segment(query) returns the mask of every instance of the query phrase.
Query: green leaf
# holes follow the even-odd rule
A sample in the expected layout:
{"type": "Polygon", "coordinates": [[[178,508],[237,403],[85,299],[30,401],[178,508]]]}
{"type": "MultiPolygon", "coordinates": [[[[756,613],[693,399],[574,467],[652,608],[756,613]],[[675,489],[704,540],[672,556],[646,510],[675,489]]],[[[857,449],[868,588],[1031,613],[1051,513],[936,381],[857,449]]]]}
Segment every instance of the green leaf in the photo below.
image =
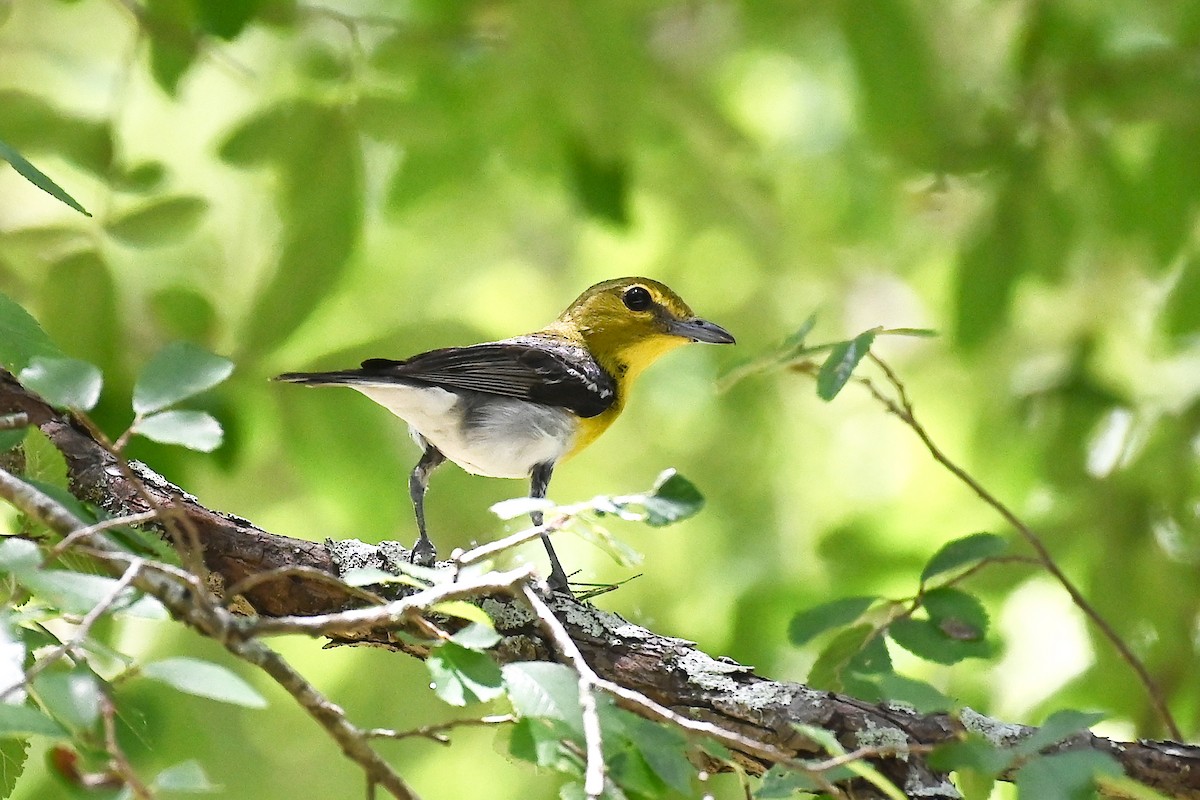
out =
{"type": "Polygon", "coordinates": [[[686,756],[687,740],[677,730],[645,719],[619,709],[613,709],[619,712],[622,727],[647,764],[663,782],[684,796],[691,796],[695,769],[686,756]]]}
{"type": "Polygon", "coordinates": [[[373,567],[349,569],[341,576],[341,580],[348,585],[358,587],[373,585],[401,584],[425,589],[425,584],[407,575],[402,574],[398,575],[373,567]]]}
{"type": "Polygon", "coordinates": [[[188,657],[172,657],[144,665],[140,670],[140,674],[147,678],[163,683],[185,693],[249,708],[264,708],[268,703],[252,686],[239,676],[223,666],[210,662],[188,657]]]}
{"type": "Polygon", "coordinates": [[[0,292],[0,364],[14,374],[19,372],[36,356],[55,358],[61,358],[65,356],[50,339],[35,319],[18,304],[6,295],[0,292]]]}
{"type": "Polygon", "coordinates": [[[81,731],[91,730],[96,724],[100,715],[101,690],[96,676],[86,668],[78,667],[70,670],[51,668],[40,673],[34,678],[33,689],[42,706],[55,718],[72,730],[81,731]]]}
{"type": "Polygon", "coordinates": [[[1193,254],[1185,259],[1180,271],[1167,299],[1163,314],[1167,333],[1175,338],[1190,336],[1200,331],[1200,255],[1193,254]]]}
{"type": "Polygon", "coordinates": [[[825,631],[855,622],[879,597],[875,596],[856,596],[835,600],[807,609],[796,614],[789,623],[788,638],[793,645],[802,646],[825,631]]]}
{"type": "Polygon", "coordinates": [[[977,733],[970,733],[964,741],[958,741],[938,746],[929,756],[929,763],[932,768],[942,771],[970,772],[993,779],[1011,765],[1012,753],[1010,749],[994,745],[977,733]]]}
{"type": "Polygon", "coordinates": [[[516,662],[504,665],[501,669],[510,700],[516,712],[521,716],[553,719],[564,723],[576,734],[582,734],[582,720],[580,710],[577,675],[569,668],[563,665],[546,662],[516,662]]]}
{"type": "Polygon", "coordinates": [[[276,270],[256,297],[240,339],[248,355],[262,354],[278,346],[327,301],[331,285],[336,286],[360,237],[363,211],[363,155],[357,128],[340,107],[327,107],[312,101],[295,101],[269,108],[234,132],[222,148],[221,157],[239,164],[269,164],[278,170],[281,187],[279,209],[283,230],[276,270]]]}
{"type": "Polygon", "coordinates": [[[206,412],[173,410],[156,413],[138,420],[133,427],[135,432],[149,439],[164,444],[179,445],[202,452],[210,452],[219,447],[223,439],[223,431],[219,422],[206,412]]]}
{"type": "Polygon", "coordinates": [[[6,452],[14,448],[24,440],[28,431],[28,426],[24,427],[0,430],[0,453],[6,452]]]}
{"type": "Polygon", "coordinates": [[[807,682],[814,688],[835,691],[844,691],[844,674],[854,658],[862,651],[870,637],[876,636],[874,627],[868,624],[862,624],[842,630],[828,643],[817,659],[810,671],[807,682]]]}
{"type": "Polygon", "coordinates": [[[943,664],[953,664],[966,658],[976,657],[983,658],[992,654],[993,649],[988,641],[963,641],[947,635],[933,621],[908,618],[894,620],[888,627],[888,636],[899,645],[913,654],[930,661],[943,664]]]}
{"type": "Polygon", "coordinates": [[[91,411],[98,402],[103,382],[102,372],[95,366],[85,361],[68,358],[49,358],[36,355],[19,374],[19,380],[26,386],[39,394],[52,405],[57,407],[91,411]]]}
{"type": "Polygon", "coordinates": [[[187,342],[177,342],[168,345],[158,352],[143,369],[134,387],[133,408],[137,414],[143,415],[158,411],[216,386],[229,377],[233,370],[233,362],[187,342]]]}
{"type": "Polygon", "coordinates": [[[923,338],[931,338],[939,335],[937,330],[924,328],[900,327],[883,329],[878,331],[879,335],[893,335],[923,338]]]}
{"type": "Polygon", "coordinates": [[[983,532],[969,535],[946,543],[929,559],[921,574],[921,582],[924,584],[937,575],[990,558],[1000,555],[1008,549],[1008,543],[1005,538],[991,533],[983,532]]]}
{"type": "Polygon", "coordinates": [[[667,469],[658,476],[652,489],[642,502],[647,514],[646,523],[654,527],[666,526],[685,519],[699,512],[704,504],[704,498],[695,485],[672,469],[667,469]]]}
{"type": "Polygon", "coordinates": [[[1013,751],[1019,756],[1030,755],[1059,742],[1091,727],[1104,719],[1106,715],[1101,712],[1084,712],[1067,708],[1054,713],[1031,735],[1014,746],[1013,751]]]}
{"type": "Polygon", "coordinates": [[[175,97],[178,92],[179,83],[194,63],[200,51],[200,33],[194,28],[197,4],[183,0],[147,0],[143,5],[144,18],[141,24],[148,35],[151,73],[155,81],[168,95],[175,97]]]}
{"type": "Polygon", "coordinates": [[[179,286],[170,286],[157,291],[150,297],[149,306],[155,322],[166,338],[175,338],[193,341],[211,341],[215,338],[218,325],[217,313],[209,297],[197,290],[179,286]]]}
{"type": "Polygon", "coordinates": [[[950,711],[956,704],[937,689],[928,683],[891,672],[886,672],[879,677],[878,684],[881,699],[904,703],[911,706],[923,714],[950,711]]]}
{"type": "Polygon", "coordinates": [[[107,231],[112,237],[129,246],[142,247],[166,244],[184,237],[194,229],[208,208],[208,203],[204,198],[193,196],[175,196],[152,200],[115,216],[107,225],[107,231]]]}
{"type": "Polygon", "coordinates": [[[64,739],[70,737],[66,730],[42,711],[28,705],[3,702],[0,706],[0,738],[23,737],[32,735],[45,736],[57,739],[64,739]]]}
{"type": "Polygon", "coordinates": [[[434,650],[427,659],[426,663],[432,678],[434,691],[445,702],[454,706],[464,706],[470,703],[485,702],[502,694],[504,690],[502,671],[488,655],[468,649],[452,642],[445,642],[434,650]]]}
{"type": "Polygon", "coordinates": [[[825,401],[830,401],[838,394],[850,379],[854,370],[869,351],[870,347],[878,333],[878,330],[870,330],[860,334],[851,340],[836,344],[819,370],[817,381],[818,396],[825,401]]]}
{"type": "Polygon", "coordinates": [[[466,620],[490,628],[494,627],[491,618],[478,606],[462,600],[451,600],[438,603],[429,608],[433,612],[466,620]]]}
{"type": "Polygon", "coordinates": [[[41,560],[41,555],[37,545],[30,541],[13,536],[6,536],[0,543],[0,572],[20,574],[37,568],[41,560]]]}
{"type": "Polygon", "coordinates": [[[1066,752],[1035,758],[1020,768],[1014,777],[1019,798],[1042,800],[1086,800],[1095,796],[1094,789],[1097,776],[1119,776],[1124,773],[1119,764],[1109,755],[1091,750],[1066,752]]]}
{"type": "Polygon", "coordinates": [[[574,763],[567,758],[562,745],[563,736],[569,736],[569,732],[563,732],[561,722],[526,717],[517,721],[510,729],[508,752],[512,757],[542,766],[567,772],[574,763]]]}
{"type": "Polygon", "coordinates": [[[989,620],[986,610],[983,605],[976,597],[956,588],[942,587],[927,591],[922,597],[922,602],[931,620],[943,634],[952,639],[972,642],[981,640],[986,636],[989,620]]]}
{"type": "Polygon", "coordinates": [[[454,643],[470,650],[483,651],[493,647],[503,638],[493,629],[490,618],[487,624],[473,622],[453,634],[451,639],[454,643]]]}
{"type": "Polygon", "coordinates": [[[29,751],[29,739],[25,737],[9,738],[0,738],[0,799],[5,799],[11,797],[20,778],[24,771],[29,751]]]}
{"type": "Polygon", "coordinates": [[[19,174],[35,186],[72,208],[88,217],[92,216],[86,209],[56,183],[38,169],[4,141],[0,141],[0,158],[10,163],[19,174]]]}
{"type": "Polygon", "coordinates": [[[595,152],[584,143],[577,142],[569,150],[569,166],[575,197],[588,214],[621,227],[627,226],[629,221],[628,210],[629,179],[627,162],[619,158],[606,158],[595,152]]]}
{"type": "Polygon", "coordinates": [[[167,768],[160,772],[153,781],[152,788],[162,792],[199,793],[214,793],[222,790],[221,786],[213,784],[205,773],[201,765],[196,760],[188,760],[167,768]]]}
{"type": "MultiPolygon", "coordinates": [[[[25,462],[24,476],[27,481],[41,488],[43,484],[60,488],[66,490],[68,486],[68,470],[65,457],[41,430],[35,427],[30,427],[24,442],[25,462]]],[[[73,504],[78,502],[72,498],[73,504]]]]}
{"type": "Polygon", "coordinates": [[[820,788],[816,781],[804,773],[775,764],[762,777],[761,784],[753,796],[757,800],[786,800],[794,797],[798,791],[815,792],[820,788]]]}
{"type": "MultiPolygon", "coordinates": [[[[39,570],[18,577],[19,581],[35,593],[68,613],[85,614],[90,611],[112,593],[116,580],[96,575],[83,574],[68,570],[39,570]]],[[[140,618],[162,620],[169,615],[156,598],[146,595],[140,595],[137,590],[130,588],[122,592],[112,607],[112,612],[140,618]]]]}

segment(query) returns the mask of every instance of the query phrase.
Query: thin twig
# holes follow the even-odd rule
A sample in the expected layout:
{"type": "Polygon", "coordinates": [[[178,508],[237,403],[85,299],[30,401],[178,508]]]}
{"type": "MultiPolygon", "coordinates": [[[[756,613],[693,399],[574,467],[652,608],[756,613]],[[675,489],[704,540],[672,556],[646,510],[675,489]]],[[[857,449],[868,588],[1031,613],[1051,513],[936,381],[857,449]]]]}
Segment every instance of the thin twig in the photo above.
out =
{"type": "Polygon", "coordinates": [[[462,727],[492,726],[515,722],[517,718],[511,714],[503,714],[472,718],[459,719],[422,726],[417,728],[399,731],[391,729],[377,728],[364,730],[363,735],[369,738],[379,738],[395,740],[410,738],[427,738],[442,744],[449,744],[450,740],[445,732],[462,727]]]}
{"type": "Polygon", "coordinates": [[[295,565],[274,568],[250,574],[224,590],[226,607],[239,595],[244,595],[251,590],[263,584],[284,578],[301,577],[317,582],[337,587],[350,596],[377,605],[385,602],[383,597],[366,589],[348,584],[337,577],[321,569],[304,565],[295,565]]]}
{"type": "Polygon", "coordinates": [[[564,513],[540,526],[533,526],[497,540],[486,543],[459,554],[451,559],[459,568],[491,557],[504,551],[538,538],[543,534],[551,534],[561,529],[572,519],[572,515],[564,513]]]}
{"type": "Polygon", "coordinates": [[[927,754],[935,749],[937,745],[929,745],[915,743],[896,746],[865,746],[842,754],[836,755],[822,761],[812,761],[806,762],[806,767],[814,772],[826,772],[841,766],[854,762],[872,758],[893,757],[907,758],[911,754],[927,754]]]}
{"type": "Polygon", "coordinates": [[[124,785],[137,800],[154,800],[154,794],[140,778],[117,741],[115,722],[116,710],[110,698],[102,695],[100,700],[105,742],[105,749],[109,756],[112,769],[122,780],[124,785]]]}
{"type": "Polygon", "coordinates": [[[7,414],[0,415],[0,430],[13,430],[27,427],[29,424],[29,417],[27,413],[23,412],[15,412],[7,414]]]}
{"type": "Polygon", "coordinates": [[[43,560],[43,566],[55,560],[65,551],[76,545],[80,540],[85,539],[96,533],[116,527],[134,526],[157,519],[160,515],[158,510],[152,510],[103,520],[76,531],[65,537],[51,549],[43,560]]]}
{"type": "Polygon", "coordinates": [[[577,673],[585,748],[585,772],[584,791],[589,800],[597,800],[604,792],[606,772],[603,754],[601,726],[595,692],[600,681],[599,677],[586,662],[565,628],[552,611],[530,586],[526,583],[520,585],[520,593],[561,655],[577,673]]]}
{"type": "Polygon", "coordinates": [[[868,377],[859,379],[871,395],[890,412],[906,424],[918,437],[934,459],[974,492],[977,496],[1001,515],[1026,541],[1034,550],[1041,564],[1066,591],[1074,603],[1096,626],[1115,648],[1119,655],[1133,670],[1146,690],[1153,706],[1172,737],[1182,742],[1182,733],[1168,707],[1160,689],[1143,663],[1110,624],[1088,600],[1059,566],[1040,537],[1006,505],[997,498],[941,450],[915,416],[914,409],[904,385],[888,364],[872,352],[868,352],[868,357],[880,368],[899,398],[899,403],[883,394],[868,377]]]}
{"type": "Polygon", "coordinates": [[[342,634],[380,627],[395,627],[437,604],[447,600],[478,596],[490,592],[513,592],[513,587],[529,580],[534,575],[533,568],[528,566],[506,572],[494,573],[456,583],[433,587],[384,605],[319,615],[260,618],[241,624],[240,628],[244,635],[253,636],[288,634],[306,634],[312,636],[322,636],[342,634]]]}

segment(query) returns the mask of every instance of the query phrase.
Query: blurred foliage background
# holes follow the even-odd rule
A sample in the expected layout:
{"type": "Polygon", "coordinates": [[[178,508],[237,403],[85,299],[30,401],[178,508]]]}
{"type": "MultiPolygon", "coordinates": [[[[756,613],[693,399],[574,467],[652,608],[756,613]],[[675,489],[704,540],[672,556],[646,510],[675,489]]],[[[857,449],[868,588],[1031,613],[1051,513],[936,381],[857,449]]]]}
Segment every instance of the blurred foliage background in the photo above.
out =
{"type": "MultiPolygon", "coordinates": [[[[1200,179],[1200,6],[1189,0],[876,0],[623,2],[379,0],[9,0],[0,3],[0,135],[95,214],[88,220],[0,169],[0,288],[32,312],[67,353],[102,366],[107,384],[96,419],[113,434],[127,426],[132,375],[163,343],[186,338],[236,360],[235,376],[205,401],[227,430],[226,444],[211,456],[139,443],[133,453],[211,505],[302,538],[413,538],[404,478],[418,455],[399,422],[358,394],[269,384],[272,375],[497,338],[542,326],[591,282],[631,273],[658,277],[739,337],[737,349],[686,347],[643,376],[624,418],[592,450],[556,472],[551,497],[562,502],[644,489],[669,465],[696,481],[709,500],[702,516],[667,530],[612,526],[645,557],[640,576],[600,604],[781,679],[804,680],[818,650],[787,645],[786,622],[797,610],[847,594],[912,594],[923,562],[945,541],[980,529],[1009,534],[1000,520],[930,460],[913,435],[854,387],[823,405],[805,376],[775,372],[715,392],[718,376],[773,347],[819,308],[817,338],[838,339],[876,325],[936,327],[939,339],[881,341],[936,441],[1035,526],[1087,596],[1150,666],[1187,734],[1200,728],[1200,580],[1200,272],[1196,218],[1200,179]]],[[[984,712],[1034,724],[1060,707],[1105,709],[1116,736],[1163,735],[1134,676],[1043,574],[1018,566],[989,568],[970,585],[985,598],[1004,649],[995,660],[939,668],[893,652],[900,668],[984,712]]],[[[196,756],[230,797],[352,796],[362,780],[326,737],[272,687],[268,712],[243,711],[146,687],[125,687],[130,749],[137,763],[159,767],[196,756]]],[[[454,715],[432,697],[423,665],[373,650],[325,650],[299,639],[278,646],[361,724],[403,728],[454,715]]],[[[419,740],[384,746],[423,797],[556,797],[556,782],[492,752],[491,731],[461,730],[447,749],[419,740]]],[[[487,506],[525,491],[522,483],[473,478],[449,467],[434,477],[427,510],[442,552],[503,533],[487,506]]],[[[183,630],[131,621],[115,632],[119,646],[133,653],[218,652],[183,630]]],[[[632,574],[584,542],[564,537],[559,551],[583,580],[618,581],[632,574]]],[[[27,775],[17,798],[53,797],[67,791],[47,776],[27,775]]]]}

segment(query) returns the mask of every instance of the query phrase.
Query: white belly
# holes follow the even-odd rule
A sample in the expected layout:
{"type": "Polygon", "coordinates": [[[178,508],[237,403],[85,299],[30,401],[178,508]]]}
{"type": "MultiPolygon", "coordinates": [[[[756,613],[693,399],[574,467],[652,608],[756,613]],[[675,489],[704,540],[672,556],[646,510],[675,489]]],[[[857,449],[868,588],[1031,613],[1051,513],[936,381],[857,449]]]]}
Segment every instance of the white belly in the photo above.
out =
{"type": "Polygon", "coordinates": [[[556,462],[571,449],[578,425],[578,419],[566,410],[499,396],[470,392],[457,394],[439,388],[397,384],[357,385],[351,386],[386,408],[409,424],[411,430],[435,446],[449,459],[470,473],[493,477],[524,478],[539,464],[556,462]]]}

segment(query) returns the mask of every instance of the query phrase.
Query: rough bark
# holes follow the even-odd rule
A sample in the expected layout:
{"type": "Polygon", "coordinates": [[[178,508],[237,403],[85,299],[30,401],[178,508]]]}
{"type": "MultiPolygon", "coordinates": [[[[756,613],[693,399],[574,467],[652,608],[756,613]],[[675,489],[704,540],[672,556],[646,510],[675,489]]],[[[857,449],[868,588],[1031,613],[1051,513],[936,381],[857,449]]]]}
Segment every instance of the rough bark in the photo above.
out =
{"type": "MultiPolygon", "coordinates": [[[[1032,734],[1033,728],[1000,722],[970,712],[922,714],[898,705],[866,703],[847,696],[814,690],[801,684],[770,680],[731,660],[712,657],[685,640],[660,635],[593,606],[556,595],[552,606],[588,663],[603,678],[640,693],[684,716],[708,721],[798,757],[819,756],[812,742],[795,730],[798,723],[817,726],[834,733],[847,749],[874,746],[881,750],[934,745],[953,740],[972,729],[1000,744],[1012,744],[1032,734]]],[[[310,542],[270,533],[237,516],[213,511],[145,467],[133,464],[140,488],[80,423],[59,414],[5,373],[0,375],[0,414],[23,411],[65,455],[74,494],[117,515],[150,510],[144,495],[188,521],[202,545],[204,560],[216,591],[266,571],[301,567],[336,576],[346,567],[371,565],[386,569],[406,552],[393,542],[375,546],[354,542],[310,542]]],[[[1128,776],[1173,797],[1200,799],[1200,746],[1166,742],[1117,742],[1083,732],[1054,749],[1092,749],[1109,754],[1123,766],[1128,776]]],[[[243,609],[265,616],[304,615],[334,612],[355,606],[358,601],[336,585],[293,572],[262,583],[245,593],[243,609]]],[[[480,598],[504,638],[495,655],[501,660],[555,659],[554,650],[523,605],[504,597],[480,598]]],[[[933,770],[917,752],[901,758],[879,758],[874,763],[911,797],[956,798],[958,794],[945,775],[933,770]]],[[[421,657],[421,650],[403,643],[385,631],[369,631],[338,643],[380,645],[421,657]]],[[[740,753],[739,760],[753,771],[768,765],[751,753],[740,753]]]]}

